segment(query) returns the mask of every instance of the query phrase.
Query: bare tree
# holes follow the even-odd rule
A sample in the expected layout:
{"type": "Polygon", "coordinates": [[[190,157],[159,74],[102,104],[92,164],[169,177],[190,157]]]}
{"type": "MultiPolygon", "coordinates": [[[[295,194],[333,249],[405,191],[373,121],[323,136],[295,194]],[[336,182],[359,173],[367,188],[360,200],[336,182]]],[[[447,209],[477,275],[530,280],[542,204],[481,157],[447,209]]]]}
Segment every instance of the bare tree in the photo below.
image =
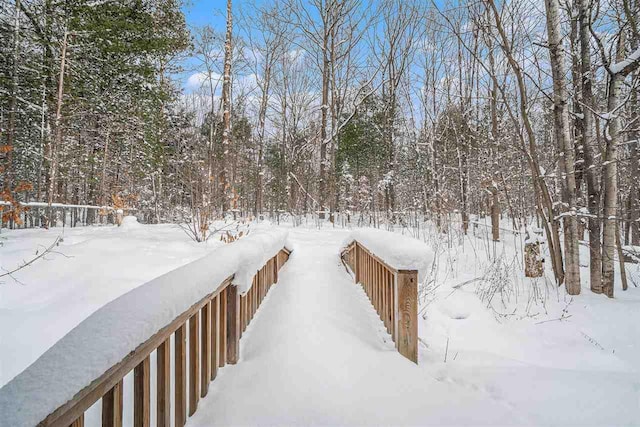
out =
{"type": "MultiPolygon", "coordinates": [[[[622,97],[622,85],[626,78],[640,67],[640,48],[638,47],[627,56],[627,33],[624,24],[620,23],[612,55],[607,54],[603,41],[591,25],[590,31],[597,44],[603,66],[607,74],[607,100],[606,104],[607,112],[602,116],[605,122],[604,135],[605,144],[603,182],[603,209],[604,215],[602,261],[602,291],[609,297],[614,297],[614,284],[616,237],[617,233],[618,185],[617,167],[618,163],[618,146],[621,142],[621,132],[620,115],[622,109],[628,100],[622,97]]],[[[627,20],[633,20],[633,16],[626,16],[627,20]]]]}
{"type": "Polygon", "coordinates": [[[560,8],[558,0],[545,0],[548,39],[553,83],[553,94],[555,129],[555,135],[558,147],[560,170],[562,176],[563,198],[565,208],[561,214],[563,218],[564,228],[565,274],[565,284],[567,292],[571,295],[576,295],[580,293],[579,235],[577,225],[576,186],[574,166],[574,147],[569,118],[569,112],[568,108],[569,96],[565,81],[566,75],[566,66],[565,51],[562,41],[560,8]]]}
{"type": "Polygon", "coordinates": [[[231,193],[231,184],[229,181],[229,152],[231,136],[231,72],[232,50],[232,31],[233,27],[232,20],[232,0],[227,0],[227,19],[224,50],[225,51],[223,75],[222,100],[223,116],[222,145],[222,164],[220,170],[220,184],[222,188],[222,210],[223,214],[229,210],[231,193]]]}

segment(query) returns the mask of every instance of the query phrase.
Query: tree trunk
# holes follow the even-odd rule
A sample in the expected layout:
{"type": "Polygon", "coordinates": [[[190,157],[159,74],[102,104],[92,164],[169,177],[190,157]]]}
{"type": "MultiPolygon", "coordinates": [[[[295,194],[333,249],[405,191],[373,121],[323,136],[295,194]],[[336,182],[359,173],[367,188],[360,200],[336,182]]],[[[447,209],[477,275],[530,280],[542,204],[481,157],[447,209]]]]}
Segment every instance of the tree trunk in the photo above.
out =
{"type": "Polygon", "coordinates": [[[556,138],[560,159],[559,163],[562,175],[563,197],[565,208],[563,213],[565,262],[565,285],[567,293],[571,295],[576,295],[580,293],[579,243],[577,225],[576,192],[576,186],[574,166],[574,146],[570,130],[568,103],[569,96],[566,86],[565,52],[562,43],[560,9],[558,0],[545,0],[548,38],[554,90],[554,111],[556,138]]]}
{"type": "Polygon", "coordinates": [[[267,52],[267,56],[265,59],[265,66],[263,76],[264,80],[262,84],[261,99],[258,117],[258,161],[256,179],[256,197],[254,211],[254,216],[263,212],[263,200],[264,150],[265,124],[266,118],[266,114],[268,103],[269,90],[271,73],[271,65],[269,57],[267,52]]]}
{"type": "MultiPolygon", "coordinates": [[[[323,57],[322,75],[321,114],[320,143],[320,164],[319,193],[320,211],[324,211],[327,206],[328,194],[328,180],[327,171],[331,169],[327,166],[327,147],[329,143],[327,140],[327,132],[329,101],[329,71],[328,44],[329,33],[325,30],[323,41],[322,53],[323,57]]],[[[320,219],[324,219],[324,212],[319,213],[320,219]]]]}
{"type": "MultiPolygon", "coordinates": [[[[617,201],[618,184],[617,179],[617,148],[619,136],[619,120],[614,113],[606,125],[604,138],[606,145],[604,161],[604,218],[602,256],[602,290],[608,297],[613,298],[614,294],[614,282],[615,268],[614,264],[616,247],[617,201]]],[[[624,76],[619,74],[612,74],[610,78],[608,90],[607,109],[611,113],[617,109],[619,102],[622,82],[624,81],[624,76]]]]}
{"type": "Polygon", "coordinates": [[[638,141],[640,134],[637,130],[640,117],[638,110],[640,106],[637,87],[633,87],[630,102],[630,110],[631,112],[630,123],[635,124],[629,134],[630,144],[630,182],[632,183],[629,194],[629,237],[626,243],[636,246],[640,245],[640,184],[640,154],[640,142],[638,141]]]}
{"type": "Polygon", "coordinates": [[[4,185],[5,190],[12,191],[13,176],[12,153],[14,148],[16,129],[16,117],[17,109],[18,87],[19,37],[20,33],[20,0],[16,0],[15,7],[13,48],[11,86],[7,135],[7,142],[8,150],[6,154],[5,175],[4,185]]]}
{"type": "Polygon", "coordinates": [[[231,102],[231,72],[232,50],[232,0],[227,0],[227,20],[225,42],[225,51],[223,75],[222,101],[223,105],[223,123],[222,146],[222,159],[220,183],[222,187],[222,210],[223,214],[229,210],[230,202],[230,185],[228,181],[229,175],[228,167],[231,132],[230,120],[231,102]]]}
{"type": "Polygon", "coordinates": [[[49,180],[47,199],[48,199],[48,208],[49,212],[48,216],[47,225],[51,225],[53,213],[52,205],[55,195],[58,152],[62,141],[62,108],[64,93],[64,79],[66,59],[68,33],[65,31],[63,39],[60,66],[60,72],[58,82],[58,91],[56,112],[55,119],[55,138],[53,142],[50,146],[50,157],[49,180]]]}

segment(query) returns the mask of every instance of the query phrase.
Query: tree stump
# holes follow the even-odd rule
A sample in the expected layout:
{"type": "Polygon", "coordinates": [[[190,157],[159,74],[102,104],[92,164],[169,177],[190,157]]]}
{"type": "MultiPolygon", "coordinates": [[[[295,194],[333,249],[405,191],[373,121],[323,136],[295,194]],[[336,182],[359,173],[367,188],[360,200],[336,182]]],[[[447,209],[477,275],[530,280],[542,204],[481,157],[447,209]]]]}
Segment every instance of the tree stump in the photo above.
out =
{"type": "Polygon", "coordinates": [[[525,269],[525,276],[533,278],[534,277],[540,277],[543,275],[544,265],[544,259],[541,255],[540,242],[526,242],[524,251],[525,269]]]}
{"type": "Polygon", "coordinates": [[[123,219],[123,215],[124,213],[122,209],[117,209],[116,212],[116,222],[117,226],[120,226],[122,223],[123,219]]]}
{"type": "Polygon", "coordinates": [[[544,259],[541,253],[541,244],[544,240],[541,234],[542,230],[532,228],[527,230],[527,238],[525,241],[524,254],[525,272],[525,276],[533,278],[542,276],[544,272],[544,259]]]}

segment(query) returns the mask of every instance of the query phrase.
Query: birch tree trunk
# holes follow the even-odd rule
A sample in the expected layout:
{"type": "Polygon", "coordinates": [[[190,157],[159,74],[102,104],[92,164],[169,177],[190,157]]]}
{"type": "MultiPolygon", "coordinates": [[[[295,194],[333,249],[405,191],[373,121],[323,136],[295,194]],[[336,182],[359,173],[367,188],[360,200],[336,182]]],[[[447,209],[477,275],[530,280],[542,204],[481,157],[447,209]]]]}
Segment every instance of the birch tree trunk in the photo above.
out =
{"type": "Polygon", "coordinates": [[[256,179],[256,197],[254,210],[254,214],[257,215],[263,212],[263,190],[264,162],[264,149],[266,112],[267,111],[272,64],[271,57],[272,53],[267,52],[264,61],[263,81],[261,85],[261,98],[258,116],[258,159],[256,179]]]}
{"type": "Polygon", "coordinates": [[[47,226],[51,225],[53,213],[52,204],[55,196],[56,178],[58,163],[58,153],[62,140],[62,108],[64,93],[64,78],[66,61],[67,43],[68,35],[65,30],[63,40],[60,65],[60,72],[58,82],[58,92],[55,120],[54,122],[55,130],[55,136],[54,140],[50,146],[50,154],[49,183],[47,192],[48,212],[47,226]]]}
{"type": "MultiPolygon", "coordinates": [[[[327,164],[328,160],[327,155],[327,147],[329,143],[327,131],[329,102],[330,64],[328,55],[329,31],[325,28],[322,47],[323,60],[322,65],[321,114],[320,137],[320,164],[319,193],[320,211],[324,211],[327,205],[327,201],[329,196],[328,191],[328,177],[327,173],[330,169],[327,164]]],[[[324,212],[319,213],[320,219],[324,219],[324,212]]]]}
{"type": "Polygon", "coordinates": [[[597,143],[594,132],[594,100],[592,87],[591,54],[589,31],[589,19],[591,12],[589,0],[578,0],[579,13],[580,63],[582,102],[584,106],[582,110],[583,116],[581,143],[585,162],[585,173],[587,188],[587,205],[590,216],[588,221],[590,264],[590,286],[593,293],[602,293],[602,259],[600,209],[600,187],[596,173],[594,157],[594,151],[597,151],[597,143]]]}
{"type": "Polygon", "coordinates": [[[631,156],[630,163],[630,182],[635,183],[637,185],[632,185],[629,194],[629,216],[628,220],[629,228],[629,237],[626,243],[637,246],[640,245],[640,186],[636,183],[640,183],[640,141],[639,143],[640,133],[637,129],[640,118],[638,111],[640,107],[638,92],[637,87],[633,87],[631,96],[630,105],[631,114],[630,122],[635,124],[629,135],[631,156]]]}
{"type": "Polygon", "coordinates": [[[640,67],[640,49],[636,49],[629,58],[624,59],[625,43],[625,32],[621,31],[617,44],[615,58],[616,64],[610,65],[600,41],[598,40],[602,58],[609,77],[607,104],[607,122],[605,126],[604,137],[606,146],[605,150],[603,186],[604,196],[604,216],[602,260],[602,290],[608,297],[613,298],[614,292],[615,261],[617,225],[617,198],[618,194],[617,169],[617,150],[621,137],[620,121],[619,117],[621,106],[621,91],[622,85],[627,76],[640,67]]]}
{"type": "Polygon", "coordinates": [[[566,70],[565,52],[562,42],[560,9],[558,0],[545,0],[547,23],[547,28],[554,92],[553,100],[556,137],[559,153],[559,162],[562,175],[563,197],[565,208],[563,212],[565,264],[565,285],[567,292],[571,295],[576,295],[580,293],[579,247],[577,223],[576,196],[576,186],[574,164],[574,147],[569,120],[568,101],[568,93],[565,80],[566,70]]]}
{"type": "Polygon", "coordinates": [[[227,0],[227,20],[225,42],[225,53],[223,75],[222,102],[223,106],[223,118],[221,178],[220,182],[222,186],[222,208],[223,214],[229,210],[230,196],[230,186],[228,180],[228,157],[230,144],[231,130],[230,122],[231,100],[231,78],[232,44],[232,0],[227,0]]]}

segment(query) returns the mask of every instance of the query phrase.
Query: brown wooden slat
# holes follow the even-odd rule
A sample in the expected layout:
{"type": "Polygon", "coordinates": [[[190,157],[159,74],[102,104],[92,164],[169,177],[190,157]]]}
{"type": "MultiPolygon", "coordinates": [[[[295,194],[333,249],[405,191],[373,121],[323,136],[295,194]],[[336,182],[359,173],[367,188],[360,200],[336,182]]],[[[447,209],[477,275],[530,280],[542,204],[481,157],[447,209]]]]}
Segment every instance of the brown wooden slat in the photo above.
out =
{"type": "Polygon", "coordinates": [[[208,393],[208,389],[211,373],[211,359],[210,355],[211,347],[211,302],[210,302],[202,308],[201,313],[202,318],[201,331],[201,349],[202,353],[201,358],[201,376],[200,380],[201,386],[201,397],[205,397],[208,393]]]}
{"type": "Polygon", "coordinates": [[[170,359],[171,341],[169,337],[157,348],[157,382],[156,391],[157,398],[156,415],[158,427],[170,427],[171,421],[170,413],[171,397],[170,359]]]}
{"type": "Polygon", "coordinates": [[[360,255],[359,246],[357,243],[354,245],[355,257],[354,269],[355,277],[355,281],[356,283],[360,283],[361,279],[360,264],[361,264],[360,259],[360,255]]]}
{"type": "Polygon", "coordinates": [[[81,414],[78,418],[69,425],[69,427],[84,427],[84,414],[81,414]]]}
{"type": "Polygon", "coordinates": [[[200,395],[199,379],[199,356],[200,348],[199,341],[200,337],[199,330],[199,310],[189,319],[189,403],[189,416],[192,416],[196,411],[200,395]]]}
{"type": "Polygon", "coordinates": [[[134,427],[149,427],[150,423],[150,359],[148,355],[134,370],[134,427]]]}
{"type": "Polygon", "coordinates": [[[241,308],[242,328],[242,332],[243,334],[246,329],[247,325],[247,304],[246,295],[241,297],[241,308]]]}
{"type": "Polygon", "coordinates": [[[210,378],[212,382],[216,378],[218,370],[219,350],[219,306],[220,296],[216,296],[211,302],[211,363],[211,376],[210,378]]]}
{"type": "Polygon", "coordinates": [[[186,324],[184,324],[176,330],[175,337],[175,422],[175,426],[180,427],[184,426],[186,422],[187,379],[186,366],[186,337],[187,333],[186,328],[186,324]]]}
{"type": "Polygon", "coordinates": [[[224,367],[226,363],[226,322],[226,289],[219,296],[220,301],[219,310],[220,312],[218,328],[219,326],[219,352],[218,367],[224,367]]]}
{"type": "Polygon", "coordinates": [[[226,315],[227,331],[227,363],[232,364],[237,364],[239,357],[239,342],[240,338],[239,329],[239,295],[237,286],[232,285],[226,289],[227,299],[226,307],[227,307],[226,315]]]}
{"type": "Polygon", "coordinates": [[[102,397],[102,427],[122,427],[123,423],[123,381],[121,380],[110,390],[102,397]]]}
{"type": "Polygon", "coordinates": [[[273,258],[272,259],[272,263],[274,280],[274,284],[278,282],[279,265],[278,262],[278,254],[275,254],[277,255],[273,258]]]}

